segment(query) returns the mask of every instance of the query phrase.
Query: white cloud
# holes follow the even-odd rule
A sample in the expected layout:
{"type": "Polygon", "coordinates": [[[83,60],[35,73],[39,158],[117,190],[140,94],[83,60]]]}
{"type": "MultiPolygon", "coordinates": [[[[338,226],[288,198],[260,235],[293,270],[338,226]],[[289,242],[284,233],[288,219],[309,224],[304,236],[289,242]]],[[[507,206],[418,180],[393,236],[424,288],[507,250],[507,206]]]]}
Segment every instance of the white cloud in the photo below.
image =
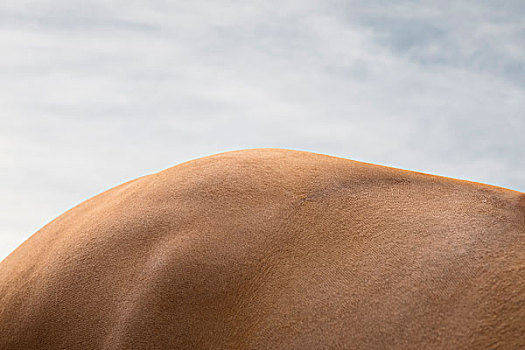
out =
{"type": "Polygon", "coordinates": [[[520,2],[505,2],[506,6],[497,6],[489,2],[454,2],[448,7],[437,1],[411,2],[372,1],[328,2],[289,1],[221,2],[152,2],[94,1],[87,3],[52,0],[35,2],[5,1],[0,9],[0,162],[0,193],[5,200],[0,205],[0,258],[6,255],[28,235],[71,206],[118,183],[192,158],[232,149],[259,147],[282,147],[307,150],[495,184],[525,190],[525,116],[524,25],[522,20],[525,10],[520,2]]]}

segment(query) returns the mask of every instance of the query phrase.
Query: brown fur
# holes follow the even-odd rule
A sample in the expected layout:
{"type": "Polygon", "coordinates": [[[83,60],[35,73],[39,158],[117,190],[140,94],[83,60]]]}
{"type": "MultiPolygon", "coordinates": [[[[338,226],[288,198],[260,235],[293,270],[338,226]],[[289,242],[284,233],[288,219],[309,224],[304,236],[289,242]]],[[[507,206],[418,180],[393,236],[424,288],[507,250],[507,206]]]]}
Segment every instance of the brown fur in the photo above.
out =
{"type": "Polygon", "coordinates": [[[489,348],[516,349],[525,347],[525,194],[491,186],[384,167],[311,153],[272,149],[259,149],[226,153],[199,159],[117,186],[73,208],[41,229],[0,264],[0,349],[227,349],[393,348],[406,349],[441,348],[489,348]]]}

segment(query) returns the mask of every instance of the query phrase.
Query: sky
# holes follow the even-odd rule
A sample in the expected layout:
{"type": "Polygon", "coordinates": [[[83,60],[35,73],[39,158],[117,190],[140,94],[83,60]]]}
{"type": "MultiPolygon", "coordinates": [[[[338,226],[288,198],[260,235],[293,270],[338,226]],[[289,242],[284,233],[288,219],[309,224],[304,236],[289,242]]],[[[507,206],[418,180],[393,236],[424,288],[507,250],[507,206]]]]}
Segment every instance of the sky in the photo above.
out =
{"type": "Polygon", "coordinates": [[[120,183],[176,165],[187,160],[230,150],[265,147],[296,149],[496,185],[525,192],[525,1],[506,1],[386,1],[382,0],[310,1],[223,1],[43,0],[37,1],[1,0],[0,15],[0,260],[52,219],[81,202],[120,183]]]}

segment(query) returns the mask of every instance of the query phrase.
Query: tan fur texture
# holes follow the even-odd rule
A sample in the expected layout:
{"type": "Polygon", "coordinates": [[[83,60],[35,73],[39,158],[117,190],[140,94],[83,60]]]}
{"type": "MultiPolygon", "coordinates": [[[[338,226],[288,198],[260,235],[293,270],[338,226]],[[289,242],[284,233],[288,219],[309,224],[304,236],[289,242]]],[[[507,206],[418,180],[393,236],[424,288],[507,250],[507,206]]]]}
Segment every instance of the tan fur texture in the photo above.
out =
{"type": "Polygon", "coordinates": [[[274,149],[258,149],[225,153],[196,160],[117,186],[75,207],[42,228],[0,264],[0,349],[373,349],[386,348],[409,349],[525,349],[525,194],[496,187],[379,166],[311,153],[274,149]]]}

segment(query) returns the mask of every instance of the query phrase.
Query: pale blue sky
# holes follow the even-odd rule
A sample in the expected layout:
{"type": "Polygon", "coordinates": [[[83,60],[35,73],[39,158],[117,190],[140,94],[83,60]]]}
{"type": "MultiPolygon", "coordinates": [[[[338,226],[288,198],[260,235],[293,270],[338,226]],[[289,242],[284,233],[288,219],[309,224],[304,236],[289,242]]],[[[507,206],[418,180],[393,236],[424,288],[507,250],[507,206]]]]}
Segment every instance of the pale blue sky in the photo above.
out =
{"type": "Polygon", "coordinates": [[[18,1],[4,0],[0,6],[0,237],[0,259],[54,217],[91,196],[130,179],[175,165],[186,160],[228,150],[259,147],[277,147],[299,149],[525,190],[525,1],[512,1],[242,1],[18,1]]]}

